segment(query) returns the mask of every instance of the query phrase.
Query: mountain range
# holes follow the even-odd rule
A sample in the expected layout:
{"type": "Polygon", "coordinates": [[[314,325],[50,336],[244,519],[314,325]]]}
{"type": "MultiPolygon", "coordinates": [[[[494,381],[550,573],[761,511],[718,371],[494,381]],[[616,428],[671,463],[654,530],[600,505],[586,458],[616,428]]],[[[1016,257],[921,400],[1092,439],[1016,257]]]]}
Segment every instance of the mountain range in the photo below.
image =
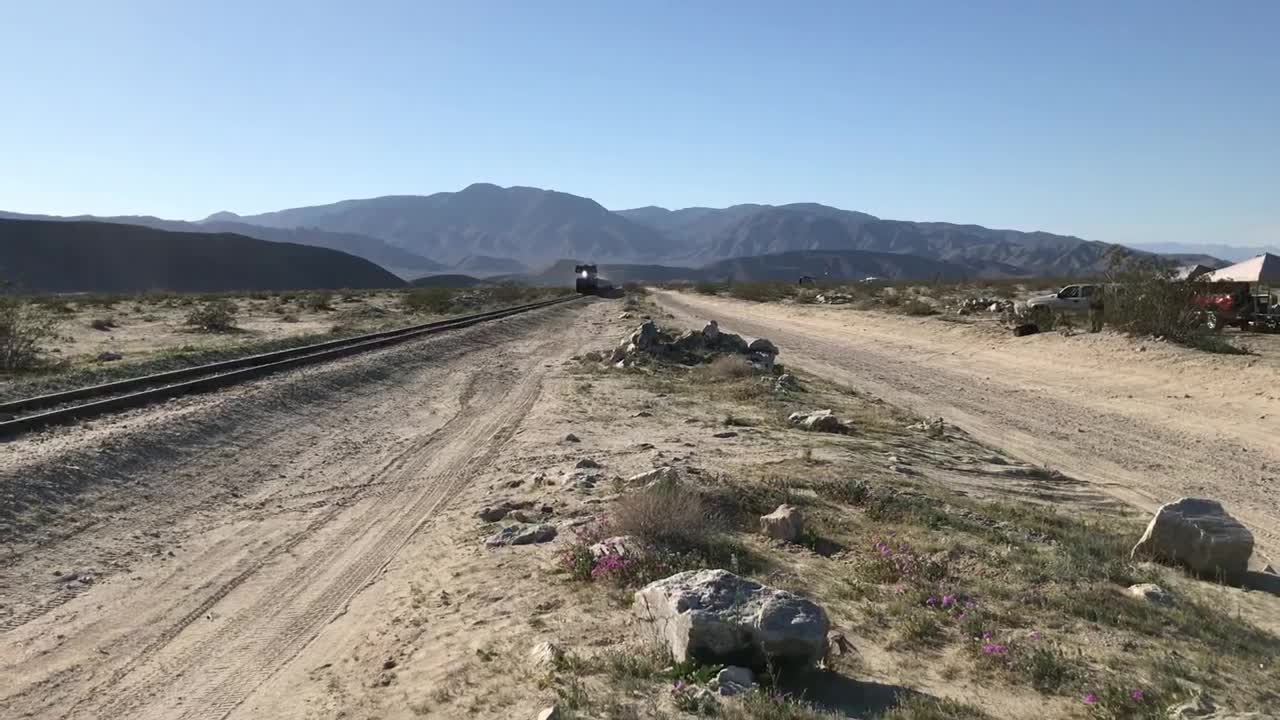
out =
{"type": "MultiPolygon", "coordinates": [[[[405,279],[446,272],[476,276],[537,277],[561,259],[601,263],[636,280],[659,280],[674,273],[686,277],[733,276],[744,280],[800,274],[908,278],[925,277],[1090,276],[1107,270],[1115,245],[1045,232],[992,229],[976,225],[883,219],[866,213],[810,203],[780,205],[744,204],[721,208],[695,207],[672,210],[654,206],[612,211],[588,198],[550,190],[476,183],[456,192],[357,199],[244,216],[223,210],[195,223],[144,216],[63,218],[0,213],[0,217],[63,221],[89,220],[192,233],[232,233],[273,242],[287,242],[339,250],[378,264],[405,279]]],[[[1215,257],[1186,252],[1203,248],[1179,248],[1173,260],[1218,266],[1224,263],[1215,257]]]]}

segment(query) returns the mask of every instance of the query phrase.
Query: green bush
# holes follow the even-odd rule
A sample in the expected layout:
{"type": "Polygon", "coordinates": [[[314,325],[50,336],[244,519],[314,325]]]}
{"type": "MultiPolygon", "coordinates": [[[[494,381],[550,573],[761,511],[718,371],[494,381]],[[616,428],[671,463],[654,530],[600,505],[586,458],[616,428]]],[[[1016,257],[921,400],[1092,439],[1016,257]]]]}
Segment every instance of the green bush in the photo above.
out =
{"type": "Polygon", "coordinates": [[[1210,352],[1233,354],[1248,353],[1220,338],[1206,326],[1204,314],[1195,303],[1196,296],[1205,290],[1199,283],[1174,279],[1173,270],[1161,262],[1135,256],[1117,254],[1110,277],[1111,282],[1103,296],[1105,324],[1131,336],[1163,338],[1181,345],[1210,352]]]}
{"type": "Polygon", "coordinates": [[[43,360],[44,344],[57,338],[60,322],[52,312],[40,306],[0,297],[0,371],[10,372],[33,369],[41,365],[43,360]]]}
{"type": "Polygon", "coordinates": [[[237,329],[236,320],[238,309],[234,303],[225,299],[212,301],[191,310],[186,319],[186,325],[190,326],[205,332],[231,332],[237,329]]]}
{"type": "Polygon", "coordinates": [[[333,294],[329,292],[316,292],[307,295],[302,303],[307,310],[314,312],[333,311],[333,294]]]}
{"type": "Polygon", "coordinates": [[[453,305],[455,291],[448,288],[417,288],[407,291],[402,299],[403,305],[409,310],[413,312],[436,314],[443,314],[449,312],[453,305]]]}

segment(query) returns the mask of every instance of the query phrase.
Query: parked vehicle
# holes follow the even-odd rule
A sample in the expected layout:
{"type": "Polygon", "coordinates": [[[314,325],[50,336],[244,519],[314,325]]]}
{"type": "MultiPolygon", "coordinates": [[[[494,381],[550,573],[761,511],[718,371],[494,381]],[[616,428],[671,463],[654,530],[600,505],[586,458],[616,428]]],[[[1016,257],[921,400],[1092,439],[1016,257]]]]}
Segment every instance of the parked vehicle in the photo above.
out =
{"type": "Polygon", "coordinates": [[[1090,303],[1096,294],[1103,292],[1103,286],[1094,284],[1076,284],[1063,287],[1056,293],[1034,297],[1027,301],[1027,306],[1033,311],[1041,307],[1051,312],[1072,313],[1087,313],[1090,308],[1090,303]]]}

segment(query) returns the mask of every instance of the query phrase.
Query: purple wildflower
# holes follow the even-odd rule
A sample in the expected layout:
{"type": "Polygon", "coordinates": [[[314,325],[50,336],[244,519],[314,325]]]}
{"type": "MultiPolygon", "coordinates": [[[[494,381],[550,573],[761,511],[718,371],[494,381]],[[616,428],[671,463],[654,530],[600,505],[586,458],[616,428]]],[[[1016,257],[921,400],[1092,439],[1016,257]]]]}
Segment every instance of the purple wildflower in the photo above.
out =
{"type": "Polygon", "coordinates": [[[1134,689],[1130,694],[1131,699],[1135,702],[1143,702],[1144,698],[1144,692],[1140,689],[1134,689]]]}
{"type": "Polygon", "coordinates": [[[985,643],[982,648],[983,652],[988,655],[1003,655],[1007,653],[1008,647],[1002,644],[992,643],[985,643]]]}
{"type": "Polygon", "coordinates": [[[1089,705],[1094,705],[1098,703],[1099,699],[1097,695],[1092,692],[1090,692],[1084,695],[1083,700],[1084,704],[1089,705]]]}

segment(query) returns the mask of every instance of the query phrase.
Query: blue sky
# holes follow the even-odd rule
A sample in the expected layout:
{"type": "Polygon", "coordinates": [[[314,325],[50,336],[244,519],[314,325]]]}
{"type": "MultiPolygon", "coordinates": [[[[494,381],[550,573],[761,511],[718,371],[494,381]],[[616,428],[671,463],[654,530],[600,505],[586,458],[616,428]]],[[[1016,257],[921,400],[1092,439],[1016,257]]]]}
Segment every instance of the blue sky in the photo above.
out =
{"type": "Polygon", "coordinates": [[[1059,232],[1115,242],[1280,243],[1280,2],[727,2],[380,2],[7,0],[0,29],[0,208],[24,212],[127,214],[197,219],[221,208],[250,213],[356,197],[455,190],[475,181],[547,187],[589,196],[610,208],[816,201],[893,218],[950,221],[1059,232]]]}

